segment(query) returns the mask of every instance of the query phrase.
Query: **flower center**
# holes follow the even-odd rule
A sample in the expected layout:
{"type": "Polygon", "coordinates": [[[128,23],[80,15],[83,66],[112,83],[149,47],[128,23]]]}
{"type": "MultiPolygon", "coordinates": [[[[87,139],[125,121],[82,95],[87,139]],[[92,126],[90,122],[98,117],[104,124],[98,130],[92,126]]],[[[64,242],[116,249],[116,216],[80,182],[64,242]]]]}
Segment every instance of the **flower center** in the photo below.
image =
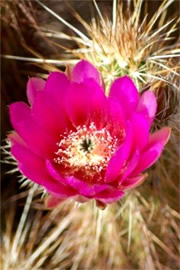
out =
{"type": "Polygon", "coordinates": [[[90,153],[91,152],[93,148],[93,144],[91,138],[87,138],[83,139],[83,140],[81,144],[82,149],[81,147],[81,149],[86,152],[90,153]]]}
{"type": "Polygon", "coordinates": [[[63,135],[61,140],[57,143],[58,149],[55,153],[56,157],[54,158],[54,162],[58,164],[63,165],[65,169],[65,174],[69,174],[80,173],[84,176],[90,177],[94,177],[94,175],[99,174],[106,168],[108,163],[110,159],[114,153],[117,147],[117,141],[118,141],[116,137],[112,137],[108,130],[104,128],[100,130],[97,129],[94,123],[92,123],[88,126],[81,126],[77,127],[76,131],[71,131],[63,135]]]}

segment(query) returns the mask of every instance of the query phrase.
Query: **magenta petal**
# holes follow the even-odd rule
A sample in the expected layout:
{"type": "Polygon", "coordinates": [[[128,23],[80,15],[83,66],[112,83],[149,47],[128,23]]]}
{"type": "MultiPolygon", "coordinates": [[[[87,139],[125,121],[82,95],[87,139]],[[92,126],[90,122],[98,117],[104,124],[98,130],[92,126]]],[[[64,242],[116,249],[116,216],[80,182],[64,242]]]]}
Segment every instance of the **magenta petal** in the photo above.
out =
{"type": "Polygon", "coordinates": [[[48,135],[46,131],[39,127],[35,121],[33,121],[30,108],[25,103],[21,102],[17,102],[10,105],[10,117],[12,125],[19,135],[31,150],[39,155],[46,156],[52,155],[53,151],[55,151],[55,143],[52,138],[48,135]]]}
{"type": "Polygon", "coordinates": [[[147,174],[142,174],[144,175],[140,175],[136,177],[128,178],[121,184],[121,187],[124,191],[127,190],[134,188],[138,186],[143,183],[147,176],[147,174]]]}
{"type": "Polygon", "coordinates": [[[45,164],[43,160],[44,159],[42,159],[36,155],[30,150],[25,146],[20,144],[16,144],[11,147],[11,154],[16,158],[18,162],[28,165],[31,165],[33,169],[38,169],[44,171],[45,169],[45,164]]]}
{"type": "Polygon", "coordinates": [[[72,79],[73,81],[78,83],[82,83],[87,79],[94,79],[100,86],[101,82],[101,78],[100,75],[98,71],[92,64],[85,60],[81,60],[74,68],[72,74],[72,79]]]}
{"type": "Polygon", "coordinates": [[[8,136],[8,140],[10,141],[12,147],[15,143],[16,144],[25,145],[25,143],[19,135],[15,132],[11,132],[8,136]]]}
{"type": "Polygon", "coordinates": [[[47,169],[51,176],[59,182],[71,187],[76,190],[77,190],[79,194],[86,196],[94,195],[95,192],[94,192],[93,188],[84,182],[74,177],[65,177],[61,176],[59,172],[56,169],[51,162],[47,160],[46,163],[47,169]]]}
{"type": "Polygon", "coordinates": [[[35,99],[38,92],[44,89],[45,85],[45,81],[43,79],[37,78],[30,78],[27,84],[27,96],[29,103],[30,104],[32,105],[33,104],[35,99]]]}
{"type": "Polygon", "coordinates": [[[66,184],[70,186],[74,189],[78,191],[78,193],[84,196],[90,197],[94,195],[95,193],[95,192],[92,186],[90,186],[84,182],[72,176],[73,177],[66,177],[64,181],[65,181],[66,184]]]}
{"type": "Polygon", "coordinates": [[[76,190],[77,190],[80,195],[91,198],[91,197],[95,198],[93,197],[97,195],[97,194],[102,192],[110,188],[109,187],[108,185],[95,185],[91,186],[84,182],[74,177],[66,177],[64,181],[65,181],[65,183],[69,185],[76,190]]]}
{"type": "Polygon", "coordinates": [[[157,107],[157,103],[156,98],[153,92],[151,91],[145,91],[147,92],[143,93],[139,101],[138,108],[137,110],[143,114],[146,118],[149,123],[151,124],[153,121],[156,113],[157,107]]]}
{"type": "Polygon", "coordinates": [[[66,198],[68,197],[77,195],[77,192],[73,189],[72,188],[58,182],[51,178],[46,171],[45,166],[42,170],[40,166],[39,169],[34,168],[32,169],[31,165],[25,165],[21,163],[19,163],[19,166],[18,166],[21,172],[28,178],[36,183],[40,184],[41,185],[50,193],[54,196],[58,198],[66,198]]]}
{"type": "Polygon", "coordinates": [[[45,92],[49,93],[52,97],[56,104],[57,102],[58,106],[62,108],[64,96],[65,96],[70,85],[70,82],[64,73],[60,72],[52,72],[49,76],[46,82],[45,88],[45,92]]]}
{"type": "Polygon", "coordinates": [[[40,172],[39,170],[41,169],[33,169],[32,171],[32,167],[28,166],[29,165],[25,165],[22,163],[18,163],[18,167],[21,173],[27,177],[27,178],[36,183],[40,185],[43,185],[44,187],[44,183],[49,182],[49,180],[45,173],[42,171],[40,172]]]}
{"type": "Polygon", "coordinates": [[[124,192],[120,190],[117,190],[113,188],[109,188],[109,190],[107,190],[96,195],[94,198],[99,201],[105,204],[107,204],[117,201],[124,196],[124,192]]]}
{"type": "Polygon", "coordinates": [[[119,101],[123,108],[124,112],[127,117],[130,117],[135,110],[137,106],[139,99],[139,95],[135,85],[131,79],[129,77],[125,76],[120,78],[119,78],[114,81],[110,89],[110,97],[112,97],[119,101]]]}
{"type": "Polygon", "coordinates": [[[89,89],[90,96],[85,98],[88,98],[88,101],[90,105],[90,121],[95,123],[96,127],[100,129],[101,128],[103,128],[107,121],[108,117],[108,102],[106,97],[101,87],[94,81],[90,79],[86,79],[85,81],[84,79],[84,86],[88,89],[89,89]]]}
{"type": "Polygon", "coordinates": [[[125,119],[123,110],[120,103],[112,98],[110,98],[108,99],[109,105],[109,119],[107,125],[107,129],[109,129],[111,133],[112,134],[118,138],[121,142],[124,139],[125,119]]]}
{"type": "Polygon", "coordinates": [[[23,173],[23,174],[31,180],[39,184],[43,184],[44,182],[49,181],[49,177],[47,172],[46,171],[45,163],[44,160],[39,157],[32,152],[28,149],[25,146],[16,144],[12,146],[11,151],[12,155],[16,158],[19,164],[19,168],[23,173]]]}
{"type": "Polygon", "coordinates": [[[50,181],[52,182],[46,182],[43,184],[45,188],[46,188],[49,193],[57,198],[61,199],[65,198],[72,197],[78,194],[76,190],[75,190],[69,186],[63,184],[55,181],[50,181]]]}
{"type": "Polygon", "coordinates": [[[67,113],[69,116],[72,122],[75,126],[83,125],[87,123],[89,119],[90,115],[90,104],[88,98],[90,95],[89,88],[85,87],[84,84],[81,84],[73,83],[69,89],[65,100],[65,106],[67,113]]]}
{"type": "Polygon", "coordinates": [[[20,123],[18,126],[18,132],[22,139],[24,140],[28,147],[29,148],[34,152],[40,156],[45,157],[52,157],[54,152],[56,148],[55,141],[47,134],[45,130],[44,131],[33,121],[27,121],[23,123],[20,123]]]}
{"type": "Polygon", "coordinates": [[[51,177],[52,177],[56,180],[63,183],[64,179],[63,181],[63,178],[53,165],[49,160],[46,160],[46,167],[51,177]]]}
{"type": "Polygon", "coordinates": [[[102,185],[98,184],[100,185],[96,184],[93,186],[93,188],[95,192],[95,194],[97,194],[110,188],[110,186],[105,184],[100,184],[102,185]]]}
{"type": "Polygon", "coordinates": [[[77,84],[79,83],[72,83],[71,87],[69,87],[66,97],[65,102],[65,106],[67,113],[69,116],[72,122],[75,126],[83,125],[87,125],[91,122],[94,122],[99,129],[101,127],[106,123],[108,114],[107,98],[106,98],[104,93],[101,88],[96,82],[91,79],[86,79],[83,83],[77,84]]]}
{"type": "Polygon", "coordinates": [[[122,176],[118,182],[120,183],[124,183],[122,182],[127,180],[124,180],[131,174],[136,167],[139,161],[140,157],[139,151],[136,151],[128,162],[126,166],[126,169],[122,176]]]}
{"type": "Polygon", "coordinates": [[[133,175],[136,175],[148,168],[157,161],[161,154],[164,146],[167,142],[170,136],[171,130],[170,128],[166,127],[156,132],[151,135],[147,146],[145,151],[141,156],[140,160],[134,172],[133,171],[133,175]]]}
{"type": "Polygon", "coordinates": [[[131,151],[132,143],[132,132],[130,124],[127,130],[127,134],[124,142],[119,148],[109,162],[108,167],[106,172],[105,181],[106,182],[108,183],[113,181],[117,179],[121,172],[121,171],[127,160],[131,151]]]}
{"type": "Polygon", "coordinates": [[[65,199],[62,195],[62,198],[58,198],[51,195],[49,195],[45,202],[45,204],[48,208],[52,208],[63,202],[66,198],[65,199]]]}
{"type": "Polygon", "coordinates": [[[147,144],[148,143],[149,135],[149,125],[147,121],[144,116],[140,113],[134,113],[132,117],[131,124],[132,122],[133,138],[133,144],[132,151],[136,151],[137,150],[142,151],[147,144]]]}
{"type": "Polygon", "coordinates": [[[171,132],[171,128],[167,127],[165,127],[155,132],[151,135],[150,136],[148,145],[150,148],[150,146],[155,144],[156,143],[160,142],[164,145],[168,142],[171,132]]]}
{"type": "Polygon", "coordinates": [[[137,166],[131,175],[135,176],[142,172],[148,168],[155,163],[160,156],[162,152],[163,148],[163,144],[161,143],[156,143],[145,151],[141,156],[139,162],[137,166]]]}
{"type": "Polygon", "coordinates": [[[16,103],[12,103],[9,107],[10,120],[13,127],[17,132],[17,125],[22,122],[30,119],[31,117],[31,110],[29,106],[26,103],[22,102],[14,102],[16,103]]]}
{"type": "Polygon", "coordinates": [[[56,182],[48,173],[46,169],[46,166],[44,160],[40,158],[25,147],[21,145],[13,145],[11,151],[12,155],[16,158],[18,162],[18,166],[21,172],[28,178],[34,182],[43,186],[49,191],[52,192],[57,193],[58,198],[63,195],[63,197],[68,197],[69,195],[73,195],[78,194],[72,188],[65,186],[61,183],[56,182]]]}
{"type": "Polygon", "coordinates": [[[47,159],[46,164],[47,169],[51,176],[59,182],[72,187],[73,188],[78,191],[78,193],[84,196],[92,196],[109,188],[109,186],[104,184],[102,185],[96,185],[91,186],[84,182],[74,177],[64,177],[61,175],[60,174],[49,160],[48,161],[47,159]]]}
{"type": "Polygon", "coordinates": [[[50,94],[44,91],[37,94],[36,99],[34,102],[32,109],[32,115],[34,120],[41,126],[46,129],[49,134],[54,135],[58,135],[58,136],[65,131],[67,125],[66,124],[65,116],[64,112],[53,100],[50,94]]]}
{"type": "Polygon", "coordinates": [[[63,184],[57,183],[52,181],[49,183],[45,183],[44,186],[47,190],[50,193],[55,197],[59,198],[60,199],[66,198],[73,197],[77,195],[77,191],[73,189],[70,187],[66,186],[63,184]]]}

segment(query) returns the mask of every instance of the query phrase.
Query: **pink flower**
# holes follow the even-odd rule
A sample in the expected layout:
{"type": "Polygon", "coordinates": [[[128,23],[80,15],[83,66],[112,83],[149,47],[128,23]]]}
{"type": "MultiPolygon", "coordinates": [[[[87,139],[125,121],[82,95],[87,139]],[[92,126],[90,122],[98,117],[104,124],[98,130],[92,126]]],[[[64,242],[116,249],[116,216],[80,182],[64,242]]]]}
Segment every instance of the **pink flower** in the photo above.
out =
{"type": "Polygon", "coordinates": [[[86,61],[82,60],[72,69],[71,80],[63,73],[57,72],[52,72],[46,81],[38,78],[31,78],[27,85],[27,95],[30,106],[23,102],[17,102],[10,105],[10,118],[12,125],[16,132],[10,134],[9,138],[11,142],[11,152],[18,162],[19,169],[26,177],[44,187],[49,192],[48,206],[54,205],[67,198],[72,197],[80,201],[94,199],[100,204],[108,204],[120,199],[126,190],[136,187],[145,179],[146,174],[141,173],[157,161],[170,135],[170,128],[166,127],[150,135],[150,128],[155,116],[157,104],[153,92],[147,91],[140,97],[134,84],[130,78],[126,76],[116,79],[111,86],[109,97],[105,96],[100,74],[91,64],[86,61]]]}

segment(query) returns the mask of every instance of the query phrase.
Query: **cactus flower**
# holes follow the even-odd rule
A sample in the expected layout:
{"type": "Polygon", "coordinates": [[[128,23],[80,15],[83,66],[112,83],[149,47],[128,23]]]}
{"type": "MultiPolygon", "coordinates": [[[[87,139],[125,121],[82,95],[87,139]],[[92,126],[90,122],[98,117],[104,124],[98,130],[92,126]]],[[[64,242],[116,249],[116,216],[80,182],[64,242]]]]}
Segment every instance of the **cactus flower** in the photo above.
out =
{"type": "Polygon", "coordinates": [[[150,129],[156,113],[157,103],[153,92],[147,91],[140,96],[133,81],[127,76],[118,78],[112,83],[108,98],[104,92],[104,86],[100,75],[96,68],[87,61],[83,60],[76,65],[68,76],[60,72],[51,72],[46,81],[39,78],[30,78],[27,85],[27,96],[29,104],[22,102],[15,102],[9,106],[10,120],[15,131],[8,136],[11,143],[11,153],[17,161],[19,169],[28,179],[44,187],[49,194],[47,205],[52,206],[70,197],[82,201],[94,199],[102,206],[118,200],[124,195],[126,191],[135,187],[142,183],[146,176],[145,170],[157,161],[170,135],[170,128],[165,127],[150,135],[150,129]]]}

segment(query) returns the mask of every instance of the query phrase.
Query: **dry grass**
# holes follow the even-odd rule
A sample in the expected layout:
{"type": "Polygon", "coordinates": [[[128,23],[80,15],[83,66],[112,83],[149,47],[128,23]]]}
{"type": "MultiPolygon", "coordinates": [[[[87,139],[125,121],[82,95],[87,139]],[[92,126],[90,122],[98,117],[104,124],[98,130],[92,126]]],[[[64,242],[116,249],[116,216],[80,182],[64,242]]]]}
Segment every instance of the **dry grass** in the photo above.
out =
{"type": "Polygon", "coordinates": [[[98,209],[93,202],[78,205],[71,201],[67,201],[50,211],[46,211],[37,194],[32,203],[33,194],[36,193],[37,186],[32,187],[29,191],[15,196],[11,198],[4,204],[5,206],[3,213],[3,229],[1,253],[2,270],[16,269],[20,270],[24,269],[29,270],[45,269],[49,270],[54,269],[148,269],[178,269],[179,258],[178,253],[179,222],[180,216],[177,211],[171,208],[168,204],[164,203],[162,208],[162,201],[147,184],[143,189],[134,191],[125,198],[119,203],[111,205],[104,210],[98,209]],[[27,196],[23,211],[20,203],[15,204],[15,200],[23,196],[27,196]]]}

